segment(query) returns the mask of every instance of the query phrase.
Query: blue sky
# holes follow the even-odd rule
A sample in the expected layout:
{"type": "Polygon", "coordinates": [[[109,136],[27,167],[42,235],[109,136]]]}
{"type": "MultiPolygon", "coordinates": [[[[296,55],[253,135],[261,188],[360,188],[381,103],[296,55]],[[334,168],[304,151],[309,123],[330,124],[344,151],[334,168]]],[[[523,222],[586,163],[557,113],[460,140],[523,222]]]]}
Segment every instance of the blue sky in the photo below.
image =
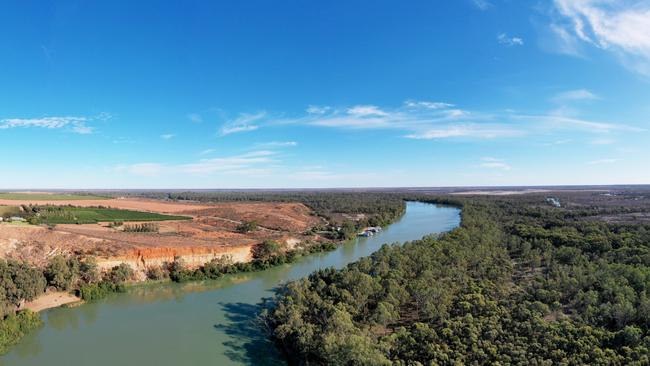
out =
{"type": "Polygon", "coordinates": [[[555,0],[539,1],[487,0],[429,1],[241,1],[109,1],[24,1],[0,3],[0,188],[241,188],[437,186],[650,183],[650,2],[635,0],[555,0]]]}

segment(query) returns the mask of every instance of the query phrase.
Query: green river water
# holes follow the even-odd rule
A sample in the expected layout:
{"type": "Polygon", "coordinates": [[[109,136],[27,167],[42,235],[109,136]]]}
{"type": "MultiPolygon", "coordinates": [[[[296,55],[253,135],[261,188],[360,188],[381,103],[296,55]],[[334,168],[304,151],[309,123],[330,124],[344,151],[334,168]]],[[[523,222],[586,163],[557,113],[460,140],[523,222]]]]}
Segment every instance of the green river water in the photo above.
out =
{"type": "Polygon", "coordinates": [[[91,365],[99,366],[150,365],[284,365],[278,352],[251,320],[255,317],[261,299],[271,297],[273,289],[283,283],[303,277],[320,268],[331,267],[340,268],[379,249],[383,243],[401,242],[419,239],[426,235],[450,230],[460,224],[460,211],[455,208],[409,201],[403,217],[376,236],[357,239],[341,246],[334,251],[302,258],[296,262],[259,272],[225,276],[220,280],[179,284],[166,284],[138,286],[123,294],[116,294],[102,301],[73,308],[50,309],[42,314],[45,325],[27,336],[6,355],[0,358],[0,366],[68,366],[91,365]]]}

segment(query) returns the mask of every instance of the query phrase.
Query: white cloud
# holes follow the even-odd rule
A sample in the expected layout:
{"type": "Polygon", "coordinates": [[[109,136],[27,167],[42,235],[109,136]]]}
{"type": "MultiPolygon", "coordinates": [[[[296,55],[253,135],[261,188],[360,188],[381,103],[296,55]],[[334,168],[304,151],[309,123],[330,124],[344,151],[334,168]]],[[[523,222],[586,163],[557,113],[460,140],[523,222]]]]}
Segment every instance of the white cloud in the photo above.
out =
{"type": "MultiPolygon", "coordinates": [[[[394,108],[371,105],[358,105],[346,108],[333,108],[322,114],[307,113],[300,116],[278,119],[266,119],[262,124],[266,126],[279,126],[294,125],[313,126],[353,130],[390,130],[399,131],[398,135],[406,138],[423,140],[446,139],[486,139],[509,138],[542,133],[548,135],[567,131],[587,133],[604,133],[645,132],[643,129],[619,123],[599,121],[582,118],[577,111],[562,108],[539,115],[526,115],[509,110],[496,112],[472,111],[458,108],[449,103],[407,100],[402,106],[394,108]]],[[[584,89],[563,92],[554,98],[561,102],[594,99],[598,97],[584,89]]],[[[247,121],[230,124],[230,128],[257,128],[263,122],[253,124],[247,121]]],[[[257,148],[266,147],[270,148],[286,146],[293,146],[292,142],[273,142],[265,144],[257,144],[257,148]]],[[[562,140],[568,138],[559,134],[551,137],[557,140],[562,140]]]]}
{"type": "Polygon", "coordinates": [[[385,116],[388,114],[383,111],[376,106],[370,105],[358,105],[347,109],[347,113],[351,115],[360,117],[373,116],[385,116]]]}
{"type": "Polygon", "coordinates": [[[80,134],[89,134],[93,132],[93,128],[86,125],[87,122],[92,120],[86,117],[73,117],[70,116],[66,117],[53,117],[31,118],[8,118],[0,120],[0,129],[23,128],[34,128],[57,129],[68,128],[73,132],[80,134]]]}
{"type": "Polygon", "coordinates": [[[528,121],[537,125],[537,127],[548,130],[571,129],[599,133],[606,133],[616,131],[639,132],[645,131],[644,129],[617,123],[595,121],[559,115],[550,114],[548,115],[521,115],[513,116],[514,119],[519,120],[528,121]]]}
{"type": "Polygon", "coordinates": [[[412,139],[427,140],[461,137],[485,139],[490,139],[502,137],[511,137],[523,135],[524,132],[515,128],[510,128],[503,126],[463,125],[452,125],[442,128],[425,129],[419,132],[405,135],[404,137],[412,139]]]}
{"type": "Polygon", "coordinates": [[[107,112],[101,112],[96,116],[93,118],[92,118],[93,120],[104,121],[111,120],[109,119],[113,118],[112,114],[111,114],[107,112]]]}
{"type": "Polygon", "coordinates": [[[310,105],[306,110],[307,113],[312,114],[323,114],[328,112],[331,108],[328,106],[318,106],[310,105]]]}
{"type": "Polygon", "coordinates": [[[228,122],[223,125],[220,130],[220,135],[223,136],[235,133],[252,131],[257,130],[260,126],[255,124],[267,116],[266,112],[263,111],[255,114],[242,114],[236,119],[228,122]]]}
{"type": "Polygon", "coordinates": [[[482,163],[479,165],[483,168],[494,169],[502,170],[506,170],[506,171],[511,169],[511,166],[503,161],[503,159],[501,159],[490,157],[483,157],[482,159],[481,157],[482,163]]]}
{"type": "Polygon", "coordinates": [[[298,145],[297,142],[293,141],[270,141],[272,142],[259,143],[255,145],[259,148],[276,148],[289,147],[293,147],[298,145]]]}
{"type": "Polygon", "coordinates": [[[554,0],[555,7],[564,20],[564,24],[552,24],[557,29],[563,29],[566,35],[570,34],[582,42],[604,50],[608,50],[618,57],[623,65],[646,76],[650,76],[650,2],[643,0],[554,0]]]}
{"type": "Polygon", "coordinates": [[[489,1],[485,0],[472,0],[472,3],[479,9],[484,11],[489,9],[492,5],[489,1]]]}
{"type": "Polygon", "coordinates": [[[578,89],[574,90],[570,90],[559,93],[552,98],[553,101],[560,104],[576,101],[585,101],[596,100],[601,99],[597,95],[586,89],[578,89]]]}
{"type": "Polygon", "coordinates": [[[416,101],[414,101],[416,100],[408,100],[404,103],[406,107],[413,108],[417,108],[438,109],[442,109],[454,107],[454,104],[447,103],[441,102],[416,101]]]}
{"type": "Polygon", "coordinates": [[[177,135],[173,134],[163,134],[159,136],[161,137],[160,138],[165,140],[169,140],[175,137],[177,135]]]}
{"type": "Polygon", "coordinates": [[[215,149],[206,149],[202,151],[198,154],[201,155],[207,155],[212,153],[216,151],[215,149]]]}
{"type": "Polygon", "coordinates": [[[203,119],[201,115],[197,113],[189,113],[187,116],[187,117],[191,122],[196,123],[202,123],[203,121],[203,119]]]}
{"type": "Polygon", "coordinates": [[[499,43],[510,47],[515,46],[520,46],[524,45],[524,40],[520,37],[511,37],[506,34],[506,33],[502,33],[497,36],[497,40],[499,43]]]}

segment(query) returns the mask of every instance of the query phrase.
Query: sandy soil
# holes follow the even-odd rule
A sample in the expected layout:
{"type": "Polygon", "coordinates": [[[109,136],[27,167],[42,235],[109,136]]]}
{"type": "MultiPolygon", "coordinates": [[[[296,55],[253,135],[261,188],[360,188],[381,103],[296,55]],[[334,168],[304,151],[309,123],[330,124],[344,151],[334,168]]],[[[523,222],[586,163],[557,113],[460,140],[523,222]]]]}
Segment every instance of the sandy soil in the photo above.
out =
{"type": "Polygon", "coordinates": [[[298,203],[220,203],[208,208],[196,210],[179,212],[181,213],[208,218],[218,218],[222,221],[229,220],[236,224],[242,221],[255,221],[261,226],[271,229],[296,232],[297,231],[304,231],[318,224],[322,221],[316,216],[311,215],[311,210],[305,205],[298,203]]]}
{"type": "Polygon", "coordinates": [[[42,295],[30,302],[26,302],[22,307],[22,309],[29,309],[36,312],[39,312],[46,309],[58,307],[62,305],[76,302],[81,300],[79,298],[73,295],[66,292],[50,292],[42,295]]]}

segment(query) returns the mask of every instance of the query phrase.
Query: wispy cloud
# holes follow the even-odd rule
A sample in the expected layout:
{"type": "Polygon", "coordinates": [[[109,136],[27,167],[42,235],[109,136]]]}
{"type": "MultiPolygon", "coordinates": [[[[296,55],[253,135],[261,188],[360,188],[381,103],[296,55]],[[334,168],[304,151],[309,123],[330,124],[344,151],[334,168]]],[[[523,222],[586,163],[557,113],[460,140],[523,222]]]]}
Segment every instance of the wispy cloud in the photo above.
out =
{"type": "MultiPolygon", "coordinates": [[[[264,127],[295,125],[333,128],[352,131],[381,130],[397,131],[396,135],[409,139],[426,140],[453,139],[461,140],[482,139],[515,138],[531,134],[563,132],[568,131],[587,133],[644,132],[644,129],[616,122],[594,120],[582,117],[578,111],[567,108],[572,102],[599,99],[596,95],[585,89],[578,89],[560,93],[550,99],[558,102],[561,107],[543,114],[526,114],[510,110],[490,111],[472,111],[461,108],[452,103],[408,100],[398,107],[386,107],[367,104],[321,110],[317,113],[309,113],[309,108],[304,114],[291,117],[275,118],[264,113],[252,114],[243,114],[237,119],[225,125],[220,133],[223,134],[252,130],[264,127]]],[[[293,146],[295,142],[271,142],[265,144],[257,144],[258,148],[272,148],[286,146],[293,146]]],[[[557,140],[564,140],[567,136],[552,136],[557,140]]]]}
{"type": "Polygon", "coordinates": [[[506,33],[501,33],[497,36],[497,40],[500,44],[511,47],[514,46],[520,46],[524,45],[524,40],[520,37],[513,36],[515,37],[508,36],[506,33]]]}
{"type": "Polygon", "coordinates": [[[326,113],[331,110],[331,107],[327,106],[320,106],[310,105],[306,110],[307,113],[310,114],[322,114],[326,113]]]}
{"type": "Polygon", "coordinates": [[[298,145],[297,142],[293,141],[272,141],[270,142],[265,142],[256,144],[255,146],[259,148],[278,148],[289,147],[293,147],[298,145]]]}
{"type": "Polygon", "coordinates": [[[502,170],[506,171],[511,169],[511,166],[508,164],[502,159],[495,158],[491,157],[485,157],[481,158],[482,163],[479,165],[483,168],[502,170]]]}
{"type": "Polygon", "coordinates": [[[258,150],[239,155],[206,159],[202,159],[198,161],[186,164],[172,165],[150,162],[116,166],[114,170],[118,172],[125,172],[132,175],[152,177],[170,174],[187,174],[206,175],[216,173],[244,173],[249,174],[253,171],[259,172],[263,170],[268,170],[266,166],[279,162],[274,158],[277,152],[265,150],[258,150]]]}
{"type": "Polygon", "coordinates": [[[75,133],[82,134],[89,134],[93,132],[93,127],[87,126],[87,122],[91,120],[91,118],[66,116],[67,117],[52,117],[30,118],[8,118],[0,120],[0,129],[23,128],[61,129],[66,128],[75,133]]]}
{"type": "Polygon", "coordinates": [[[576,51],[576,40],[588,45],[612,52],[627,67],[639,73],[650,76],[650,2],[637,0],[554,0],[555,7],[562,20],[551,25],[555,33],[563,37],[565,49],[576,51]],[[574,47],[566,46],[572,42],[574,47]]]}
{"type": "Polygon", "coordinates": [[[559,93],[555,95],[552,99],[553,102],[560,104],[577,101],[591,101],[601,99],[597,95],[586,89],[578,89],[574,90],[570,90],[559,93]]]}
{"type": "MultiPolygon", "coordinates": [[[[411,139],[429,140],[458,138],[469,139],[482,139],[511,138],[533,133],[573,130],[587,133],[640,132],[645,130],[616,122],[607,122],[581,118],[577,112],[568,114],[562,109],[549,112],[545,114],[533,115],[511,112],[497,112],[470,111],[456,107],[453,103],[431,102],[408,100],[402,107],[394,108],[379,107],[372,105],[363,105],[340,109],[333,109],[327,113],[316,115],[309,114],[305,116],[275,121],[273,123],[306,125],[355,130],[368,130],[372,129],[399,130],[403,131],[402,136],[411,139]]],[[[584,89],[562,92],[553,98],[559,102],[566,103],[570,101],[598,99],[596,95],[584,89]]]]}
{"type": "Polygon", "coordinates": [[[595,133],[606,133],[615,131],[634,132],[641,132],[646,131],[643,129],[618,123],[596,121],[553,114],[547,115],[516,115],[512,117],[516,120],[527,121],[533,123],[539,128],[549,130],[580,130],[595,133]]]}
{"type": "Polygon", "coordinates": [[[503,126],[493,125],[466,124],[468,125],[456,125],[439,128],[426,129],[419,132],[405,135],[404,137],[411,139],[427,140],[453,138],[454,137],[460,137],[484,139],[492,139],[500,137],[512,137],[524,135],[525,131],[503,126]]]}
{"type": "Polygon", "coordinates": [[[372,117],[370,116],[381,117],[389,115],[378,107],[373,105],[358,105],[348,109],[347,112],[350,115],[360,117],[372,117]]]}
{"type": "Polygon", "coordinates": [[[221,127],[219,132],[221,136],[229,135],[229,134],[252,131],[256,130],[260,127],[257,123],[267,116],[266,112],[262,111],[254,114],[242,114],[237,118],[226,123],[221,127]]]}
{"type": "Polygon", "coordinates": [[[201,155],[207,155],[212,153],[216,151],[215,149],[206,149],[202,151],[198,154],[201,155]]]}
{"type": "Polygon", "coordinates": [[[442,102],[419,101],[413,100],[408,100],[404,103],[407,108],[424,108],[437,110],[438,109],[442,109],[451,108],[455,106],[454,104],[442,102]]]}
{"type": "Polygon", "coordinates": [[[169,140],[175,137],[177,135],[173,134],[164,134],[160,135],[160,138],[164,140],[169,140]]]}

